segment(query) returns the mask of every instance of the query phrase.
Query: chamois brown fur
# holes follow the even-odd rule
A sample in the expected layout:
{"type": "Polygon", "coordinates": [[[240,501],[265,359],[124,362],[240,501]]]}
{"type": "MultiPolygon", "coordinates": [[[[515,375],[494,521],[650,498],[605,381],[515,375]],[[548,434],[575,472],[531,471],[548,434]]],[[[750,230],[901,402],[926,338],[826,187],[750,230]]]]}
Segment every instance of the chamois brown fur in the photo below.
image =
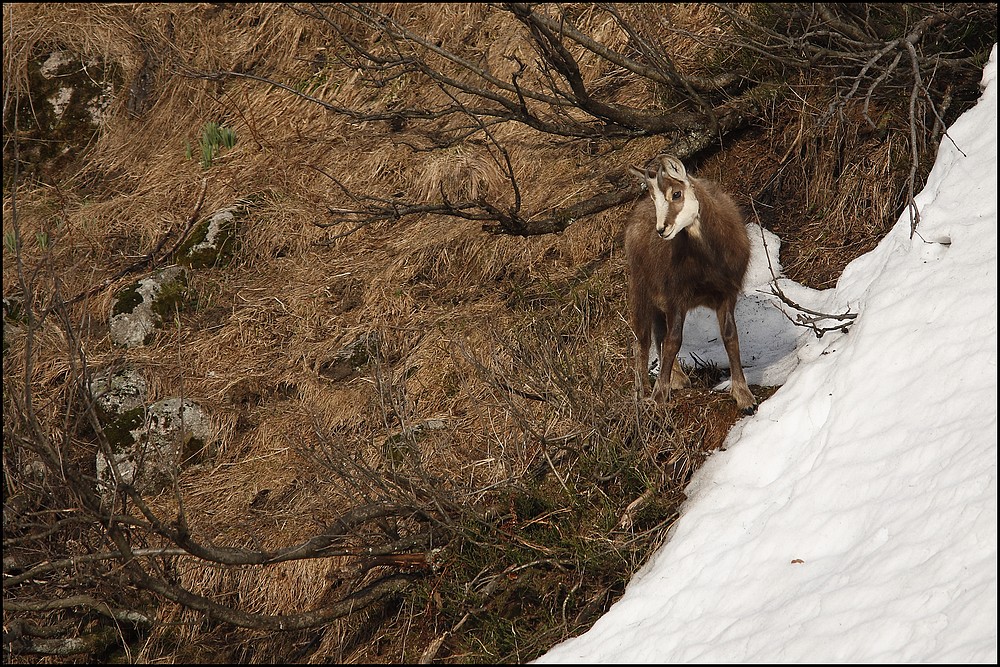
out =
{"type": "Polygon", "coordinates": [[[730,362],[732,377],[731,393],[740,409],[751,414],[756,408],[756,402],[747,385],[742,369],[734,311],[749,261],[750,243],[740,210],[718,184],[689,177],[678,159],[659,155],[651,169],[632,171],[646,180],[650,196],[642,198],[628,215],[625,233],[625,245],[629,274],[628,292],[632,327],[636,337],[636,385],[640,398],[644,396],[648,381],[649,346],[652,342],[659,346],[660,372],[651,396],[654,403],[663,404],[670,399],[670,390],[688,386],[689,380],[675,359],[681,344],[686,313],[694,307],[705,306],[715,310],[730,362]],[[656,189],[661,196],[662,219],[657,221],[656,189]]]}

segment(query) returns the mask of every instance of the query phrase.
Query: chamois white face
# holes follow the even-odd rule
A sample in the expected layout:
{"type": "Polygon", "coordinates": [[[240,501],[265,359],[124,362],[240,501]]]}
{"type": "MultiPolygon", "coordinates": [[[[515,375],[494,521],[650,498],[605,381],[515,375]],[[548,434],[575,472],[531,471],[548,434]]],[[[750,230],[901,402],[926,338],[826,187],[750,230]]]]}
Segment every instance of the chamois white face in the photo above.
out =
{"type": "Polygon", "coordinates": [[[643,171],[632,167],[631,172],[645,182],[654,204],[656,218],[655,227],[659,236],[666,240],[673,240],[682,229],[690,228],[691,233],[698,234],[700,219],[700,207],[683,164],[673,156],[661,155],[657,164],[643,171]]]}

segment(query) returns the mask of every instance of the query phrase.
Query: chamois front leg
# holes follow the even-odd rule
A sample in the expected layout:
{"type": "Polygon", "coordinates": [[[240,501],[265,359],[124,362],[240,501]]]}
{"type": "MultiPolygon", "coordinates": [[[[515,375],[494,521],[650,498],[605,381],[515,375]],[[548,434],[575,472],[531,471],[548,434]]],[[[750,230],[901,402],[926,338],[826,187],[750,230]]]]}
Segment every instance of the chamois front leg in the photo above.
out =
{"type": "Polygon", "coordinates": [[[716,311],[721,335],[729,358],[731,373],[731,385],[730,392],[736,401],[739,409],[745,414],[754,414],[757,409],[757,403],[747,384],[742,367],[738,336],[734,312],[735,302],[726,303],[716,311]]]}
{"type": "Polygon", "coordinates": [[[681,346],[686,312],[682,310],[678,311],[667,317],[667,327],[660,348],[660,373],[656,381],[651,398],[655,404],[663,405],[670,401],[671,389],[685,387],[689,380],[677,361],[677,355],[681,346]]]}
{"type": "MultiPolygon", "coordinates": [[[[675,358],[670,376],[670,389],[674,390],[686,388],[691,386],[691,381],[681,366],[679,360],[675,358]]],[[[659,353],[662,347],[662,343],[666,334],[666,320],[662,313],[658,313],[653,322],[653,343],[659,353]]],[[[661,373],[663,364],[661,359],[661,373]]]]}
{"type": "Polygon", "coordinates": [[[647,334],[646,340],[637,339],[634,345],[635,357],[634,373],[635,391],[638,400],[642,400],[645,396],[649,383],[649,373],[648,362],[650,341],[647,334]]]}
{"type": "Polygon", "coordinates": [[[633,299],[637,291],[630,284],[630,294],[633,298],[631,309],[632,318],[631,325],[636,338],[634,345],[634,377],[636,397],[640,401],[646,396],[649,386],[649,369],[648,365],[651,337],[654,333],[654,326],[655,314],[651,312],[647,304],[633,299]]]}

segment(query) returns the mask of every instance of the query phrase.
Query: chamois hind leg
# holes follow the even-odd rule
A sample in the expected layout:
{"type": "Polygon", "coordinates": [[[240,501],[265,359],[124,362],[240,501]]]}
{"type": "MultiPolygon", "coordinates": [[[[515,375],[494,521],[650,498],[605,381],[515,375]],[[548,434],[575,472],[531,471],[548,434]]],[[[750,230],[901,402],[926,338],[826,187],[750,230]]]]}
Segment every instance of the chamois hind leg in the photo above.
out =
{"type": "Polygon", "coordinates": [[[680,364],[679,359],[675,357],[672,370],[670,384],[671,389],[683,389],[691,386],[691,382],[690,379],[680,364]]]}
{"type": "Polygon", "coordinates": [[[757,409],[757,402],[748,387],[742,367],[737,328],[735,321],[735,300],[724,304],[716,310],[721,335],[729,358],[731,373],[731,385],[730,392],[736,401],[738,408],[746,414],[753,414],[757,409]]]}
{"type": "Polygon", "coordinates": [[[658,404],[664,404],[670,400],[671,388],[681,388],[674,385],[678,381],[683,383],[687,378],[677,361],[677,355],[682,342],[683,329],[687,311],[679,310],[673,313],[668,313],[666,319],[666,330],[659,350],[660,358],[660,372],[653,389],[652,400],[658,404]],[[675,379],[674,375],[679,370],[683,380],[675,379]]]}

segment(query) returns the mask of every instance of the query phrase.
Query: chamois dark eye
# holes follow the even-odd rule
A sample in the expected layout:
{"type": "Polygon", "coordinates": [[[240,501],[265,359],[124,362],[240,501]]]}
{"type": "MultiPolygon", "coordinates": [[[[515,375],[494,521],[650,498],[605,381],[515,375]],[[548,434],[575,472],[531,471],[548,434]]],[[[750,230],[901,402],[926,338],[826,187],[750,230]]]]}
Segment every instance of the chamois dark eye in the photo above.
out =
{"type": "Polygon", "coordinates": [[[673,200],[677,200],[681,198],[681,193],[679,190],[675,190],[672,194],[672,198],[673,200]]]}

